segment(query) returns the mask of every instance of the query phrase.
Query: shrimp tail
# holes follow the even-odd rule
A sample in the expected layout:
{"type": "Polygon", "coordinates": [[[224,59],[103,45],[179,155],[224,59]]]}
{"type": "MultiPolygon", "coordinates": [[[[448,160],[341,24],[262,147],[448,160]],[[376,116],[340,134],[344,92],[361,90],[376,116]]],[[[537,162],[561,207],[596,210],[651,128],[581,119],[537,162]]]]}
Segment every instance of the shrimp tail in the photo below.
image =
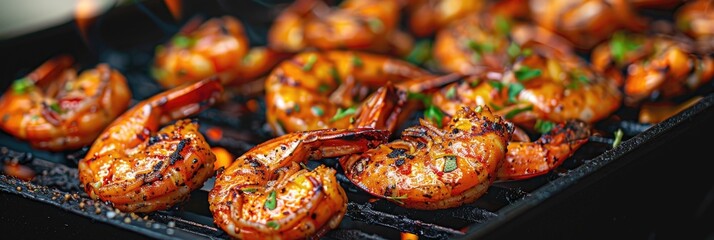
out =
{"type": "Polygon", "coordinates": [[[579,120],[572,120],[557,125],[554,129],[540,137],[539,139],[533,142],[509,142],[506,158],[503,164],[499,169],[497,173],[497,178],[499,181],[508,180],[517,180],[529,178],[544,174],[561,165],[564,160],[572,156],[581,146],[587,142],[590,135],[590,128],[588,124],[579,120]]]}

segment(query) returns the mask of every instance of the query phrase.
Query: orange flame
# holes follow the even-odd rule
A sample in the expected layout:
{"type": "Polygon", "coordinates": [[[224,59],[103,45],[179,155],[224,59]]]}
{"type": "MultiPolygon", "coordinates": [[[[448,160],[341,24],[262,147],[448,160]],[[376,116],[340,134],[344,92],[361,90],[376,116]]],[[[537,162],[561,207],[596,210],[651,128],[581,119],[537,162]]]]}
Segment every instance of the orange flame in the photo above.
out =
{"type": "Polygon", "coordinates": [[[220,147],[213,147],[211,148],[212,152],[216,155],[216,161],[214,164],[214,170],[218,170],[222,168],[226,168],[231,165],[234,160],[234,158],[232,154],[224,148],[220,147]]]}
{"type": "Polygon", "coordinates": [[[181,18],[182,12],[182,5],[181,0],[164,0],[164,2],[175,20],[179,20],[181,18]]]}

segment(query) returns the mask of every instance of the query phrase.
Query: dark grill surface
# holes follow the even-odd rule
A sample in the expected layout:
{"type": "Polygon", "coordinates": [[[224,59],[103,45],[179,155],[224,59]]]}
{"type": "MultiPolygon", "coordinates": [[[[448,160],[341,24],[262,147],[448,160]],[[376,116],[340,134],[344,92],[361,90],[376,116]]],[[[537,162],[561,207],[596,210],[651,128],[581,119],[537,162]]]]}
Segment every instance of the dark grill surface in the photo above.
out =
{"type": "MultiPolygon", "coordinates": [[[[665,122],[652,126],[640,124],[635,121],[636,110],[623,108],[614,114],[613,120],[606,120],[596,125],[596,133],[585,146],[558,168],[545,175],[522,181],[498,182],[491,186],[486,194],[474,203],[451,209],[429,211],[406,209],[385,200],[378,200],[352,184],[343,174],[335,159],[307,164],[311,169],[323,163],[338,170],[338,177],[350,200],[347,213],[339,228],[329,232],[324,239],[399,239],[404,232],[413,233],[424,239],[438,239],[482,236],[522,213],[537,207],[543,202],[567,188],[575,185],[582,178],[629,153],[637,151],[654,139],[658,138],[706,111],[711,111],[714,97],[710,94],[694,106],[665,122]],[[613,132],[618,129],[624,130],[623,144],[612,150],[613,132]]],[[[202,189],[194,191],[188,201],[170,210],[144,214],[127,214],[116,211],[107,204],[91,200],[79,187],[76,165],[86,152],[87,148],[71,152],[53,153],[36,150],[4,133],[0,133],[0,160],[4,163],[18,163],[32,168],[38,175],[30,182],[25,182],[0,174],[0,199],[11,201],[35,201],[52,207],[49,211],[67,212],[91,220],[93,229],[98,224],[117,227],[125,231],[153,238],[212,239],[229,237],[215,226],[208,208],[207,195],[213,184],[213,179],[209,180],[202,189]]],[[[107,62],[124,73],[128,80],[136,102],[162,90],[148,75],[154,46],[167,40],[180,24],[168,24],[169,18],[160,1],[148,1],[140,5],[119,7],[108,14],[89,35],[89,43],[98,45],[99,52],[74,51],[80,61],[90,67],[97,62],[107,62]],[[124,26],[129,26],[145,19],[148,13],[156,24],[152,27],[139,27],[127,33],[127,27],[117,27],[120,22],[138,15],[139,20],[129,21],[124,26]],[[109,33],[110,26],[118,31],[109,33]]],[[[222,139],[207,138],[212,146],[224,147],[237,156],[259,143],[271,137],[264,120],[264,102],[261,95],[235,95],[227,102],[203,112],[196,117],[204,134],[210,129],[217,128],[223,131],[222,139]],[[250,112],[244,104],[249,101],[256,101],[260,107],[257,112],[250,112]]],[[[202,5],[188,3],[185,7],[194,9],[205,16],[219,15],[221,11],[243,16],[254,44],[264,43],[265,17],[269,18],[278,12],[272,6],[284,6],[276,2],[254,1],[240,7],[230,5],[228,1],[207,2],[202,5]],[[263,11],[240,15],[252,9],[263,11]],[[262,18],[253,17],[265,14],[262,18]]],[[[11,51],[28,51],[28,44],[53,44],[66,48],[77,39],[67,38],[51,43],[46,38],[73,30],[73,25],[63,25],[47,33],[5,42],[2,48],[11,51]]],[[[14,79],[23,75],[56,51],[34,52],[36,59],[16,62],[9,66],[21,64],[3,79],[14,79]]],[[[708,94],[712,86],[707,86],[698,94],[708,94]]],[[[408,124],[412,124],[422,114],[417,112],[408,124]]]]}

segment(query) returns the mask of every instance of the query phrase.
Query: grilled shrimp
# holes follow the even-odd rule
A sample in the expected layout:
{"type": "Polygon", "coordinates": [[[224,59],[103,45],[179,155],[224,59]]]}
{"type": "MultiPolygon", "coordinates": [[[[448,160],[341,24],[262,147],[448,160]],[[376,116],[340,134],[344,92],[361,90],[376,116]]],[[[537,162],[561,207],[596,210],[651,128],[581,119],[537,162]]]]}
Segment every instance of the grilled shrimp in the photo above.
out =
{"type": "Polygon", "coordinates": [[[398,0],[351,0],[343,1],[339,7],[332,7],[319,0],[299,0],[283,11],[268,32],[269,46],[281,51],[292,52],[299,52],[311,47],[323,50],[345,49],[360,50],[392,54],[402,56],[408,54],[414,41],[408,35],[400,31],[397,27],[400,16],[401,5],[398,0]]]}
{"type": "Polygon", "coordinates": [[[226,85],[243,83],[265,74],[282,59],[286,58],[287,54],[278,52],[266,47],[250,48],[248,39],[245,35],[241,21],[231,16],[224,16],[219,18],[213,18],[201,23],[196,19],[185,26],[180,33],[175,36],[164,46],[157,47],[152,73],[154,77],[163,87],[170,88],[183,84],[195,82],[216,75],[220,78],[221,82],[226,85]]]}
{"type": "MultiPolygon", "coordinates": [[[[351,119],[359,114],[359,107],[365,97],[376,88],[387,85],[388,81],[396,83],[415,78],[421,78],[432,77],[428,72],[404,61],[380,55],[347,51],[328,51],[324,52],[309,52],[301,53],[289,60],[284,61],[275,68],[268,77],[265,84],[266,94],[267,120],[276,135],[299,131],[332,128],[346,128],[350,125],[351,119]]],[[[397,98],[392,98],[391,102],[400,102],[397,98]]],[[[387,94],[399,98],[399,94],[387,94]]]]}
{"type": "Polygon", "coordinates": [[[690,1],[678,9],[675,14],[676,25],[678,29],[696,40],[700,49],[711,52],[714,51],[714,1],[708,0],[698,0],[694,1],[690,1]]]}
{"type": "Polygon", "coordinates": [[[624,79],[625,104],[635,105],[647,98],[658,95],[666,99],[678,96],[689,92],[710,81],[714,76],[714,59],[706,54],[698,54],[693,50],[691,44],[663,36],[654,36],[650,37],[642,35],[617,33],[608,41],[596,47],[591,56],[594,66],[599,70],[605,72],[609,75],[624,79]],[[621,76],[619,72],[625,72],[625,76],[621,76]]]}
{"type": "Polygon", "coordinates": [[[511,70],[501,73],[475,75],[470,80],[448,85],[433,93],[432,98],[432,103],[448,116],[454,116],[462,103],[469,106],[485,105],[490,106],[507,119],[522,127],[531,128],[538,119],[554,122],[564,122],[574,118],[589,123],[593,123],[607,117],[621,106],[622,95],[615,82],[590,69],[584,62],[572,56],[567,55],[547,57],[535,51],[532,55],[519,59],[511,70]]]}
{"type": "Polygon", "coordinates": [[[526,141],[509,141],[507,148],[507,153],[503,165],[498,169],[497,176],[497,181],[510,180],[519,180],[533,177],[544,174],[561,165],[564,160],[572,156],[581,146],[587,142],[590,135],[590,127],[587,123],[577,120],[572,120],[554,125],[552,129],[533,142],[523,139],[526,141]]]}
{"type": "Polygon", "coordinates": [[[213,165],[216,158],[206,141],[198,130],[198,124],[190,120],[181,120],[210,106],[218,99],[223,89],[217,78],[211,78],[187,85],[183,85],[164,92],[138,103],[113,122],[96,140],[85,157],[78,164],[79,175],[82,186],[92,199],[111,202],[118,210],[129,212],[148,212],[166,209],[188,198],[190,192],[201,187],[206,179],[213,175],[213,165]],[[157,131],[160,126],[173,120],[178,121],[157,131]]]}
{"type": "Polygon", "coordinates": [[[301,168],[299,164],[311,159],[318,159],[348,155],[362,152],[386,141],[388,136],[388,131],[365,128],[359,129],[327,129],[293,133],[274,138],[255,147],[238,158],[217,177],[215,185],[209,195],[210,208],[214,217],[214,222],[231,236],[242,239],[292,239],[316,237],[338,226],[346,212],[347,196],[334,175],[336,170],[321,166],[311,171],[301,168]]]}
{"type": "Polygon", "coordinates": [[[529,4],[533,20],[546,29],[553,31],[563,36],[574,43],[576,47],[580,49],[589,50],[597,44],[606,39],[617,30],[624,29],[635,31],[643,31],[648,21],[638,15],[635,8],[630,1],[626,0],[530,0],[529,4]]]}
{"type": "Polygon", "coordinates": [[[472,14],[458,21],[439,31],[436,36],[433,50],[435,59],[440,63],[440,67],[445,71],[466,74],[472,74],[487,70],[500,70],[510,65],[512,60],[533,50],[567,53],[572,53],[572,48],[570,42],[542,28],[535,26],[517,23],[502,15],[472,14]]]}
{"type": "Polygon", "coordinates": [[[106,64],[98,64],[96,68],[83,71],[78,77],[76,70],[72,69],[73,59],[68,56],[60,56],[49,60],[25,77],[15,81],[0,99],[0,114],[2,118],[0,125],[2,129],[20,139],[28,141],[34,148],[56,151],[77,149],[92,143],[104,128],[128,107],[131,96],[125,77],[119,72],[111,68],[106,64]]]}
{"type": "Polygon", "coordinates": [[[406,7],[408,12],[408,23],[410,31],[415,35],[421,37],[429,36],[438,30],[452,22],[476,12],[480,11],[483,7],[484,1],[443,0],[442,0],[409,0],[406,7]]]}
{"type": "Polygon", "coordinates": [[[499,116],[492,114],[488,107],[472,109],[465,107],[460,109],[456,116],[442,129],[422,119],[419,125],[403,130],[401,139],[386,143],[365,152],[341,158],[340,162],[345,171],[346,176],[356,185],[373,195],[387,199],[409,208],[428,209],[443,209],[471,203],[484,194],[496,177],[496,173],[506,155],[507,145],[513,131],[513,125],[505,121],[499,116]]]}

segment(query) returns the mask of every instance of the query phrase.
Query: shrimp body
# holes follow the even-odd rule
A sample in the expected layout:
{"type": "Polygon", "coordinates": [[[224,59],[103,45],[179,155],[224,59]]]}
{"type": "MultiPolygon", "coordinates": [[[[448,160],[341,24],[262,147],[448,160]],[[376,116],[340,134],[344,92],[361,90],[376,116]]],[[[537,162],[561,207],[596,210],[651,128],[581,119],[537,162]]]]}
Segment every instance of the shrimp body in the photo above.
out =
{"type": "Polygon", "coordinates": [[[714,50],[714,2],[706,0],[689,1],[679,8],[675,14],[675,21],[678,29],[696,40],[700,48],[706,51],[710,51],[714,50]]]}
{"type": "Polygon", "coordinates": [[[75,70],[70,68],[74,60],[68,56],[61,56],[49,60],[27,76],[14,82],[0,100],[0,128],[20,139],[28,141],[34,148],[55,151],[78,149],[91,144],[104,128],[128,107],[131,96],[125,77],[119,72],[111,68],[106,64],[98,64],[96,68],[83,71],[78,77],[75,70]]]}
{"type": "Polygon", "coordinates": [[[657,95],[664,99],[668,99],[688,93],[711,81],[714,76],[714,58],[706,54],[698,54],[691,45],[686,42],[663,36],[648,37],[643,35],[617,33],[611,40],[596,47],[592,55],[594,65],[601,71],[616,78],[624,79],[624,85],[625,103],[629,105],[635,105],[652,96],[657,95]],[[625,72],[624,77],[620,72],[625,72]]]}
{"type": "Polygon", "coordinates": [[[517,180],[530,178],[547,173],[562,164],[564,160],[570,157],[583,145],[587,142],[590,135],[590,129],[589,124],[576,120],[573,120],[557,124],[552,130],[544,134],[537,140],[533,142],[527,141],[512,141],[508,143],[506,158],[502,166],[498,169],[497,176],[497,180],[517,180]]]}
{"type": "Polygon", "coordinates": [[[111,202],[118,210],[129,212],[148,212],[166,209],[186,199],[191,191],[201,187],[204,181],[213,175],[213,164],[216,158],[206,141],[198,130],[198,125],[195,121],[181,119],[196,113],[212,105],[218,98],[222,91],[222,86],[216,77],[171,89],[138,103],[113,122],[97,139],[85,157],[79,162],[78,167],[81,184],[91,198],[98,200],[111,202]],[[178,121],[158,130],[159,126],[174,120],[178,121]]]}
{"type": "Polygon", "coordinates": [[[513,125],[491,113],[488,107],[473,109],[465,107],[460,109],[454,118],[442,129],[425,120],[420,121],[421,125],[410,127],[403,131],[401,139],[384,144],[360,154],[356,154],[342,158],[340,162],[345,171],[346,176],[356,185],[373,195],[384,198],[409,208],[428,209],[443,209],[471,203],[484,194],[495,178],[497,169],[501,166],[506,154],[506,148],[513,131],[513,125]]]}
{"type": "Polygon", "coordinates": [[[289,60],[284,61],[275,68],[268,77],[265,84],[267,109],[266,113],[268,122],[277,135],[293,132],[300,131],[330,128],[347,128],[359,111],[359,104],[372,92],[379,87],[386,85],[390,82],[397,83],[414,78],[431,76],[428,72],[404,61],[376,54],[347,51],[327,51],[325,52],[309,52],[301,53],[289,60]]]}
{"type": "Polygon", "coordinates": [[[336,170],[321,166],[311,171],[300,167],[299,163],[303,163],[310,159],[318,159],[341,156],[363,152],[386,141],[389,133],[387,131],[364,128],[356,129],[327,129],[287,134],[267,141],[253,148],[238,158],[217,177],[215,185],[209,195],[210,209],[213,214],[215,223],[233,237],[244,239],[294,239],[318,236],[338,226],[346,212],[347,196],[334,175],[336,170]]]}
{"type": "Polygon", "coordinates": [[[472,14],[440,30],[436,35],[433,52],[443,70],[463,74],[476,74],[488,70],[502,70],[511,64],[513,60],[525,52],[534,50],[541,51],[557,52],[563,54],[572,54],[572,43],[540,27],[520,23],[516,24],[502,15],[472,14]]]}
{"type": "Polygon", "coordinates": [[[265,47],[251,49],[242,24],[239,20],[231,16],[224,16],[219,18],[213,18],[201,23],[195,21],[187,24],[181,32],[175,36],[165,45],[157,47],[152,73],[157,81],[166,88],[174,87],[182,84],[195,82],[216,75],[224,85],[237,84],[251,80],[268,72],[270,68],[286,57],[286,55],[265,47]]]}
{"type": "Polygon", "coordinates": [[[630,1],[626,0],[533,0],[529,2],[532,17],[540,26],[557,33],[563,36],[574,43],[577,48],[588,50],[607,38],[617,30],[626,29],[634,31],[644,30],[647,23],[645,19],[638,15],[635,8],[630,1]]]}
{"type": "Polygon", "coordinates": [[[339,7],[332,7],[319,0],[299,0],[282,12],[271,28],[268,35],[270,46],[275,49],[288,52],[298,52],[312,47],[322,50],[349,49],[404,55],[410,51],[413,40],[397,29],[401,6],[397,0],[350,0],[342,2],[339,7]]]}
{"type": "Polygon", "coordinates": [[[596,122],[608,116],[620,107],[622,95],[615,82],[602,76],[577,59],[569,57],[549,57],[536,53],[516,62],[513,69],[501,74],[496,74],[496,78],[481,75],[475,76],[471,80],[445,86],[432,95],[432,102],[442,110],[447,116],[454,116],[459,105],[464,104],[469,106],[484,105],[499,109],[498,113],[518,125],[528,127],[532,126],[537,119],[548,120],[554,122],[563,122],[573,119],[577,119],[590,123],[596,122]]]}
{"type": "Polygon", "coordinates": [[[411,32],[420,37],[428,36],[450,23],[458,20],[475,12],[480,11],[483,7],[485,1],[441,0],[410,0],[406,7],[409,13],[409,28],[411,32]]]}

